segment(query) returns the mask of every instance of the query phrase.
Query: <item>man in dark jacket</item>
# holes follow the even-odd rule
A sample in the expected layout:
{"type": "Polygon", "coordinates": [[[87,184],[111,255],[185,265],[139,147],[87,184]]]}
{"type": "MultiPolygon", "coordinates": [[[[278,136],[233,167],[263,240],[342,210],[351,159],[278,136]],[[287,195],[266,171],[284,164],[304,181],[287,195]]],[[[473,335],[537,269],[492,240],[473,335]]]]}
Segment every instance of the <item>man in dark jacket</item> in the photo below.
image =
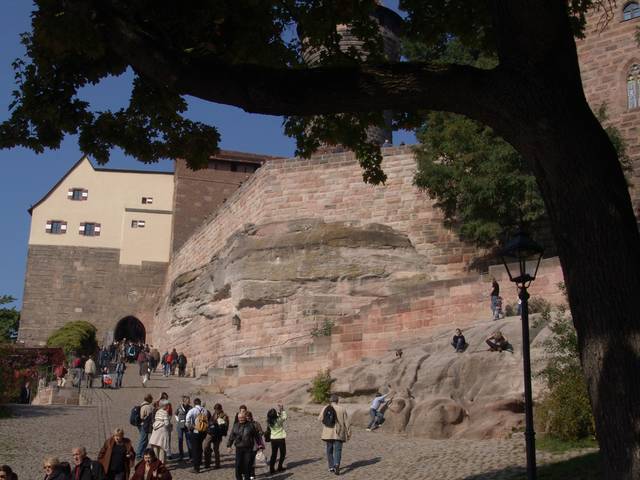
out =
{"type": "Polygon", "coordinates": [[[72,450],[73,463],[74,462],[72,473],[72,480],[104,480],[104,472],[101,464],[92,460],[87,457],[85,447],[77,447],[72,450]]]}
{"type": "Polygon", "coordinates": [[[227,445],[230,451],[234,444],[236,448],[235,465],[235,470],[236,480],[249,480],[251,472],[251,466],[253,462],[254,446],[258,438],[258,431],[253,422],[248,422],[245,412],[238,413],[238,423],[234,424],[233,428],[228,439],[227,445]]]}

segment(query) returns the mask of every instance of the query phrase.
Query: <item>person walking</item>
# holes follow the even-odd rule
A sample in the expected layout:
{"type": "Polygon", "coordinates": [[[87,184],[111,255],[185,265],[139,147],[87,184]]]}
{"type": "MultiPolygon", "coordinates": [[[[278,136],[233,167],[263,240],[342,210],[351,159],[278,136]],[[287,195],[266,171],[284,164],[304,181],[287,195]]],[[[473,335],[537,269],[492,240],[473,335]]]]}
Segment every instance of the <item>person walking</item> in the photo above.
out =
{"type": "Polygon", "coordinates": [[[116,378],[116,382],[115,387],[118,388],[122,388],[122,383],[125,371],[126,371],[126,365],[125,361],[123,357],[120,357],[117,362],[115,368],[116,378]]]}
{"type": "Polygon", "coordinates": [[[144,401],[140,406],[140,424],[138,427],[140,436],[136,454],[136,458],[141,459],[149,441],[149,435],[151,432],[153,425],[153,416],[154,412],[152,403],[154,398],[149,394],[144,397],[144,401]]]}
{"type": "Polygon", "coordinates": [[[182,397],[182,402],[177,409],[175,418],[176,422],[176,428],[178,436],[178,443],[179,461],[184,460],[184,449],[183,444],[186,443],[188,455],[191,459],[191,443],[188,429],[186,425],[186,416],[191,408],[190,401],[190,397],[186,395],[182,397]]]}
{"type": "Polygon", "coordinates": [[[321,438],[325,443],[329,471],[338,475],[340,474],[340,466],[343,448],[343,444],[351,438],[351,430],[349,418],[347,412],[342,406],[338,404],[339,398],[336,394],[332,394],[330,398],[330,404],[325,406],[320,413],[318,419],[323,425],[321,438]]]}
{"type": "Polygon", "coordinates": [[[259,440],[259,434],[254,423],[247,421],[247,416],[245,412],[239,412],[238,417],[238,422],[233,426],[227,442],[227,446],[229,450],[235,445],[235,476],[236,480],[250,480],[252,463],[254,458],[254,446],[259,440]]]}
{"type": "Polygon", "coordinates": [[[149,379],[149,361],[147,353],[143,350],[141,350],[137,357],[137,361],[139,365],[139,375],[140,375],[143,387],[145,387],[149,379]]]}
{"type": "Polygon", "coordinates": [[[187,359],[187,358],[183,352],[181,352],[178,356],[177,360],[178,372],[178,376],[180,377],[184,377],[186,373],[187,359]]]}
{"type": "Polygon", "coordinates": [[[45,473],[44,480],[71,480],[70,477],[64,470],[61,463],[57,457],[45,457],[43,463],[43,468],[45,473]]]}
{"type": "Polygon", "coordinates": [[[155,373],[158,365],[160,361],[160,355],[158,349],[152,346],[151,350],[150,351],[151,364],[150,365],[153,372],[155,373]]]}
{"type": "Polygon", "coordinates": [[[60,388],[64,388],[64,387],[66,383],[66,378],[65,378],[68,372],[64,362],[61,363],[61,364],[54,368],[54,374],[56,378],[57,386],[60,388]]]}
{"type": "Polygon", "coordinates": [[[99,462],[93,461],[87,456],[86,447],[75,447],[72,451],[73,464],[71,478],[74,480],[104,480],[104,473],[102,465],[99,462]]]}
{"type": "Polygon", "coordinates": [[[287,470],[283,465],[286,457],[286,433],[284,425],[287,418],[287,414],[282,404],[278,404],[277,409],[270,409],[267,415],[267,435],[271,444],[271,455],[269,465],[271,474],[276,473],[275,466],[278,453],[280,453],[277,471],[280,472],[287,470]]]}
{"type": "Polygon", "coordinates": [[[98,455],[97,460],[101,465],[106,476],[106,480],[128,480],[135,461],[135,452],[133,448],[131,440],[124,437],[124,432],[122,428],[116,428],[111,437],[106,440],[98,455]]]}
{"type": "Polygon", "coordinates": [[[97,369],[96,368],[96,364],[92,357],[89,357],[85,363],[84,367],[84,371],[86,376],[86,388],[93,388],[93,380],[96,374],[97,369]]]}
{"type": "Polygon", "coordinates": [[[229,426],[229,418],[223,410],[222,404],[216,403],[214,407],[209,426],[208,432],[203,444],[204,454],[204,464],[207,469],[211,464],[212,451],[214,455],[214,469],[220,469],[220,452],[219,448],[223,437],[227,435],[229,426]]]}
{"type": "Polygon", "coordinates": [[[156,456],[153,449],[147,448],[143,453],[143,459],[135,466],[134,473],[130,480],[172,480],[171,473],[167,470],[165,466],[156,456]]]}
{"type": "Polygon", "coordinates": [[[203,442],[207,434],[210,415],[208,411],[202,406],[200,398],[194,398],[194,405],[187,414],[185,423],[190,432],[191,442],[191,450],[193,465],[193,473],[199,473],[202,462],[202,450],[203,442]]]}
{"type": "Polygon", "coordinates": [[[253,416],[252,412],[248,411],[247,410],[246,415],[247,422],[253,423],[255,427],[257,432],[256,441],[254,444],[253,451],[249,468],[250,474],[250,479],[254,479],[256,475],[255,473],[256,459],[259,452],[261,453],[260,466],[266,466],[266,459],[264,455],[264,451],[266,447],[264,439],[264,431],[261,425],[253,416]]]}
{"type": "Polygon", "coordinates": [[[175,376],[176,365],[177,367],[178,354],[175,348],[173,348],[171,354],[170,374],[173,376],[174,374],[175,376]]]}
{"type": "Polygon", "coordinates": [[[153,424],[153,428],[148,445],[152,447],[158,458],[162,463],[166,463],[167,453],[170,448],[170,432],[172,427],[171,422],[171,417],[169,411],[170,403],[166,398],[159,401],[159,407],[156,411],[153,424]]]}
{"type": "Polygon", "coordinates": [[[171,360],[170,354],[166,350],[162,357],[163,376],[168,377],[170,372],[171,360]]]}

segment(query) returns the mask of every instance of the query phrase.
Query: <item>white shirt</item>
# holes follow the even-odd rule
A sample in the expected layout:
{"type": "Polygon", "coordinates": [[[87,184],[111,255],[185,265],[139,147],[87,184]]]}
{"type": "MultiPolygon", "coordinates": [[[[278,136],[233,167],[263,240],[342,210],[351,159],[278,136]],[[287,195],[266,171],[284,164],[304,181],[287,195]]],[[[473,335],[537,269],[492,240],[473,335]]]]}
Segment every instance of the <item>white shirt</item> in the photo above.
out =
{"type": "Polygon", "coordinates": [[[194,427],[196,417],[204,412],[206,415],[206,409],[200,405],[196,405],[191,408],[187,414],[185,421],[185,425],[188,429],[194,427]]]}

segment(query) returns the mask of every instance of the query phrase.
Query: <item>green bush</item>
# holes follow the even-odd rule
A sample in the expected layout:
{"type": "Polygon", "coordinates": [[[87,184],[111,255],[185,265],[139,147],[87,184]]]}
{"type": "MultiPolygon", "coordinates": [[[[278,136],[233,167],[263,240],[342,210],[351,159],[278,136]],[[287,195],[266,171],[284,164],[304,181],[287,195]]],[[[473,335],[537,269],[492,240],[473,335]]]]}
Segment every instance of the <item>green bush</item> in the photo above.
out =
{"type": "Polygon", "coordinates": [[[529,301],[528,306],[529,304],[529,313],[532,314],[538,313],[547,314],[551,311],[551,303],[545,299],[540,297],[532,297],[529,301]]]}
{"type": "Polygon", "coordinates": [[[313,378],[310,392],[313,402],[321,404],[328,402],[331,394],[331,385],[336,380],[331,378],[330,370],[326,369],[325,371],[321,371],[313,378]]]}
{"type": "Polygon", "coordinates": [[[96,331],[96,327],[90,323],[85,321],[74,321],[66,324],[62,327],[54,331],[47,340],[47,346],[52,347],[62,347],[67,356],[74,352],[79,355],[90,355],[94,354],[97,348],[96,331]]]}
{"type": "Polygon", "coordinates": [[[546,366],[539,374],[544,380],[548,389],[538,406],[538,416],[547,434],[564,441],[571,441],[587,438],[595,435],[595,426],[586,385],[579,360],[577,335],[572,323],[571,318],[564,306],[560,306],[550,327],[552,334],[545,343],[545,349],[548,355],[548,360],[546,366]]]}

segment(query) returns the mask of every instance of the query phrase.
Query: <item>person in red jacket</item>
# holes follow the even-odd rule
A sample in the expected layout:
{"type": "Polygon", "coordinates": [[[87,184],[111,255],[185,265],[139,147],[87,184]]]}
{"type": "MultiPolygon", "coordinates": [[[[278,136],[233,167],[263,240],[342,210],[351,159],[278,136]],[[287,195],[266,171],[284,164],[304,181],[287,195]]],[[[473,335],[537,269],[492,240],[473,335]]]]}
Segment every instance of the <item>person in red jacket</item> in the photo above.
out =
{"type": "Polygon", "coordinates": [[[143,460],[138,463],[135,467],[134,473],[130,480],[172,480],[172,476],[161,461],[157,458],[155,453],[152,448],[148,448],[144,451],[143,460]]]}
{"type": "Polygon", "coordinates": [[[64,363],[64,362],[56,367],[55,366],[54,373],[55,377],[56,375],[57,385],[59,388],[63,388],[66,383],[66,381],[65,377],[68,371],[64,363]]]}

